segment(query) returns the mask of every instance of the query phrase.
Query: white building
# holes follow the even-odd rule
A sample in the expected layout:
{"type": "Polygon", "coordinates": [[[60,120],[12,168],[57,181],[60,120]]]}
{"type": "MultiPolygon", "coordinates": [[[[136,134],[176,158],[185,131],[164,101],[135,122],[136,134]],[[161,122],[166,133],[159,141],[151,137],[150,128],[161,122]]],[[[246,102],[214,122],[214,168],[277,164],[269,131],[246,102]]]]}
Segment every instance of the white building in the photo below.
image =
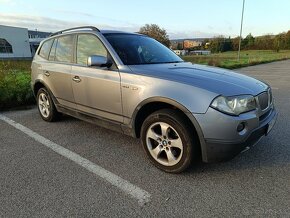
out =
{"type": "Polygon", "coordinates": [[[195,50],[193,51],[192,52],[191,50],[190,55],[210,55],[211,53],[211,51],[209,50],[195,50]]]}
{"type": "Polygon", "coordinates": [[[51,33],[49,32],[44,32],[36,30],[28,30],[29,41],[32,55],[33,57],[37,49],[40,44],[40,42],[51,35],[51,33]]]}
{"type": "Polygon", "coordinates": [[[175,53],[176,54],[180,56],[182,56],[186,55],[186,50],[173,50],[175,53]]]}
{"type": "Polygon", "coordinates": [[[29,42],[28,33],[28,29],[24,28],[15,27],[0,25],[0,58],[31,58],[32,56],[29,42]]]}

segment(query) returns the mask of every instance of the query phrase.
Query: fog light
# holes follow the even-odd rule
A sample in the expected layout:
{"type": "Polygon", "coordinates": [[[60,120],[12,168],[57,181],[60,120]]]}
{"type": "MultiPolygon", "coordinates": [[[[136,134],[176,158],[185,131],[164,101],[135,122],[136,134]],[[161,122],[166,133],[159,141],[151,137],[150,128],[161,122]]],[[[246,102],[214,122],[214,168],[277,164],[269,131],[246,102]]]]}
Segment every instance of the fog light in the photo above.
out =
{"type": "Polygon", "coordinates": [[[240,132],[244,130],[245,128],[245,122],[241,122],[237,127],[237,131],[240,132]]]}

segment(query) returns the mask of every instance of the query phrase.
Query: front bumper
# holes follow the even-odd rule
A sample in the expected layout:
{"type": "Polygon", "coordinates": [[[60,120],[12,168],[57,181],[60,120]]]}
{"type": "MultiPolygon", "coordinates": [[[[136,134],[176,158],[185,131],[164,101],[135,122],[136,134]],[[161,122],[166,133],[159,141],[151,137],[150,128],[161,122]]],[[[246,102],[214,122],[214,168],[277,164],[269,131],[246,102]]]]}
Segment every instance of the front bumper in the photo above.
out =
{"type": "Polygon", "coordinates": [[[246,150],[254,145],[264,136],[268,134],[276,122],[277,114],[276,110],[273,105],[263,116],[258,116],[253,113],[255,112],[250,113],[238,118],[232,118],[232,121],[230,121],[228,115],[221,114],[217,116],[215,114],[215,120],[212,120],[211,114],[206,117],[209,119],[203,119],[203,122],[198,122],[201,124],[201,128],[204,134],[204,141],[202,144],[202,158],[204,162],[217,162],[231,159],[243,151],[246,150]],[[243,134],[237,132],[236,128],[237,124],[244,121],[247,123],[247,131],[243,132],[243,134]],[[210,119],[214,125],[209,124],[210,119]],[[205,137],[207,136],[216,136],[214,137],[205,137]],[[215,132],[213,128],[217,128],[215,132]]]}

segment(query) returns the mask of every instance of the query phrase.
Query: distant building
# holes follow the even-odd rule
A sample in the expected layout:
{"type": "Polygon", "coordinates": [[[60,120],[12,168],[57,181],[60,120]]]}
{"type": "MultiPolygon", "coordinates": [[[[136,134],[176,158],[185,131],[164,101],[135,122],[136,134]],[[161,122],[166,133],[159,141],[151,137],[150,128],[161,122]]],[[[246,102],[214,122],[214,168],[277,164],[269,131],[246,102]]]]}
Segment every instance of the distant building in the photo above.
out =
{"type": "Polygon", "coordinates": [[[185,49],[189,49],[197,47],[202,45],[202,42],[201,41],[193,40],[184,40],[183,44],[183,48],[185,49]]]}
{"type": "Polygon", "coordinates": [[[32,58],[34,55],[41,41],[46,38],[50,35],[50,33],[37,31],[32,31],[25,28],[16,27],[0,25],[0,58],[5,59],[9,58],[14,59],[23,59],[32,58]]]}
{"type": "Polygon", "coordinates": [[[24,28],[15,27],[0,25],[0,58],[30,58],[32,57],[30,47],[28,36],[28,29],[24,28]]]}
{"type": "Polygon", "coordinates": [[[202,44],[205,40],[209,40],[209,38],[191,38],[189,39],[179,39],[171,40],[171,49],[176,50],[190,50],[190,49],[198,47],[202,45],[202,44]]]}
{"type": "Polygon", "coordinates": [[[207,50],[193,50],[195,51],[190,51],[190,53],[188,54],[193,55],[210,55],[211,53],[211,51],[207,50]]]}
{"type": "Polygon", "coordinates": [[[34,56],[35,53],[41,41],[48,37],[52,33],[48,32],[43,32],[35,30],[36,31],[31,30],[28,30],[29,41],[31,49],[32,56],[34,56]]]}
{"type": "Polygon", "coordinates": [[[173,50],[175,53],[176,54],[180,56],[183,56],[187,54],[186,50],[173,50]]]}

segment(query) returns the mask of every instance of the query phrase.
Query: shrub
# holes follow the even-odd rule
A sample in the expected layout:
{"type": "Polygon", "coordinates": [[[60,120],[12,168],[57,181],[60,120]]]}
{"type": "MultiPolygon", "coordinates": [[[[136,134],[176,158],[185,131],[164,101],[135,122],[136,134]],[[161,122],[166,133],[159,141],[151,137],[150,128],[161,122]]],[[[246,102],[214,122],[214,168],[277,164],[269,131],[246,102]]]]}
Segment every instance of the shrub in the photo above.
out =
{"type": "Polygon", "coordinates": [[[221,64],[220,60],[216,59],[213,59],[213,58],[209,60],[207,64],[211,66],[213,66],[217,67],[221,65],[221,64]]]}
{"type": "Polygon", "coordinates": [[[3,109],[12,107],[21,106],[34,103],[34,98],[33,93],[30,86],[31,76],[27,63],[19,61],[18,62],[14,61],[15,66],[12,61],[2,61],[0,65],[0,110],[3,109]]]}

